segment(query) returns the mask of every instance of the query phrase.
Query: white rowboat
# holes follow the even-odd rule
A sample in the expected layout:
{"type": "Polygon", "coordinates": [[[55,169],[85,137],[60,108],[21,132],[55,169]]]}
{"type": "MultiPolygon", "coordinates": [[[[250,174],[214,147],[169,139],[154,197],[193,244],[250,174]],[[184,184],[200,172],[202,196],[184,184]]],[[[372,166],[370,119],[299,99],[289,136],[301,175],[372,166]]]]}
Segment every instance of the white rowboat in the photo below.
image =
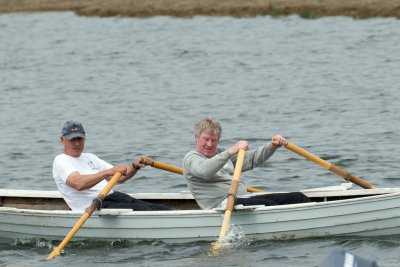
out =
{"type": "MultiPolygon", "coordinates": [[[[291,239],[333,236],[372,236],[400,234],[400,188],[348,190],[350,183],[345,183],[340,186],[301,191],[311,198],[313,202],[308,203],[274,206],[236,206],[231,218],[230,223],[241,228],[247,238],[262,239],[291,239]]],[[[148,240],[161,240],[165,242],[189,242],[199,240],[217,240],[225,210],[200,210],[189,192],[179,193],[153,193],[131,194],[136,198],[166,204],[174,209],[170,211],[136,211],[121,209],[104,209],[93,213],[90,218],[75,235],[72,239],[121,240],[137,241],[148,240]]],[[[62,240],[81,217],[83,213],[70,211],[58,191],[44,191],[0,189],[0,242],[7,242],[18,239],[43,238],[49,240],[62,240]]]]}

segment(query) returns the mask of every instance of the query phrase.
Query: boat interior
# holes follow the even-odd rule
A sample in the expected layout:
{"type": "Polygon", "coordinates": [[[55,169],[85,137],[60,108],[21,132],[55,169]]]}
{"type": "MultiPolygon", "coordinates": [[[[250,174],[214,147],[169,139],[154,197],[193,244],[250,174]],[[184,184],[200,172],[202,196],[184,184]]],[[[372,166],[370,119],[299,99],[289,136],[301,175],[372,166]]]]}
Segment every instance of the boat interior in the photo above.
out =
{"type": "MultiPolygon", "coordinates": [[[[7,189],[0,189],[0,207],[10,207],[20,209],[47,210],[69,210],[69,208],[61,196],[57,191],[16,190],[7,189]]],[[[324,202],[328,201],[349,199],[400,192],[400,188],[368,189],[362,189],[350,190],[353,184],[349,183],[342,183],[341,185],[328,187],[301,190],[314,202],[324,202]]],[[[135,198],[154,203],[161,203],[168,206],[174,210],[196,210],[200,209],[190,192],[186,191],[183,191],[179,193],[146,193],[130,194],[135,198]]],[[[255,193],[258,194],[266,194],[264,193],[255,193]]],[[[275,192],[267,192],[271,193],[275,192]]]]}

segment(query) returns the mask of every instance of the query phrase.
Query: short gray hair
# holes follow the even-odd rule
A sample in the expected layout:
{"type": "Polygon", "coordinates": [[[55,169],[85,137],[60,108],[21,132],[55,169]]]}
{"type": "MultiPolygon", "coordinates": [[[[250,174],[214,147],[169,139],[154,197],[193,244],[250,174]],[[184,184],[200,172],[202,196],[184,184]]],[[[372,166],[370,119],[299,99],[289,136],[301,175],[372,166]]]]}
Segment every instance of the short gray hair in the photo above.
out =
{"type": "Polygon", "coordinates": [[[194,131],[195,133],[195,137],[199,137],[202,132],[208,132],[212,134],[218,135],[218,140],[219,140],[221,136],[222,130],[220,123],[215,119],[211,117],[205,117],[201,119],[195,124],[194,131]]]}

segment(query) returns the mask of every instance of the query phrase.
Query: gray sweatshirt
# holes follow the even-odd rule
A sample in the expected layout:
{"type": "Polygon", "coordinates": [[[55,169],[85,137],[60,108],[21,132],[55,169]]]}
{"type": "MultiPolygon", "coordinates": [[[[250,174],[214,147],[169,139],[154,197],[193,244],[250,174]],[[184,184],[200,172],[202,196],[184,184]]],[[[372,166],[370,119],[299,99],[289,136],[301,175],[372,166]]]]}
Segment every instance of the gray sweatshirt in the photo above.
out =
{"type": "MultiPolygon", "coordinates": [[[[217,154],[211,158],[208,158],[196,151],[191,151],[187,153],[183,160],[183,173],[190,191],[191,191],[199,206],[203,209],[211,209],[217,207],[227,196],[231,183],[234,170],[234,165],[236,161],[237,155],[230,156],[228,150],[217,149],[217,154]]],[[[276,150],[269,142],[267,144],[252,151],[247,151],[244,160],[242,171],[245,172],[263,164],[276,150]]],[[[240,181],[237,195],[248,194],[245,185],[240,181]]]]}

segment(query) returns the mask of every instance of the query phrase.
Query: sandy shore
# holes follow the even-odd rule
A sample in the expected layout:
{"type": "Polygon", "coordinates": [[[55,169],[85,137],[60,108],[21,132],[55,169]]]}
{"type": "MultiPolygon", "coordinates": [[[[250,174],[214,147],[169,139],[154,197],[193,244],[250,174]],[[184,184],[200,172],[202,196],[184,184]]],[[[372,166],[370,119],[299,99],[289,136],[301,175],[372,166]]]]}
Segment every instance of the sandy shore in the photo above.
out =
{"type": "Polygon", "coordinates": [[[246,17],[271,15],[276,16],[299,15],[305,18],[314,18],[326,16],[349,16],[355,18],[386,17],[391,17],[400,18],[400,0],[246,0],[135,0],[0,0],[0,13],[19,12],[71,11],[83,16],[118,16],[141,17],[163,16],[184,17],[191,17],[196,15],[246,17]]]}

